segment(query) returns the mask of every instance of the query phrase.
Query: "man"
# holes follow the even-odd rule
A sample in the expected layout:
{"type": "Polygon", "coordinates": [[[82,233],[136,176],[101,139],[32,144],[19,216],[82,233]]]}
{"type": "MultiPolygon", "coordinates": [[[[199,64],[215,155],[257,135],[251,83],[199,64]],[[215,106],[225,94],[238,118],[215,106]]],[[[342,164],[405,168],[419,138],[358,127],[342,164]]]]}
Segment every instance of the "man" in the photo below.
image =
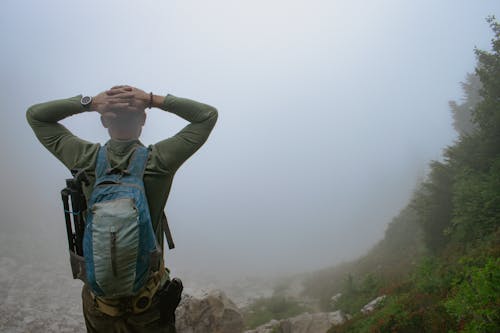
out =
{"type": "MultiPolygon", "coordinates": [[[[149,146],[150,152],[146,165],[143,178],[151,219],[158,243],[163,250],[163,235],[162,218],[164,209],[175,173],[181,165],[203,145],[216,123],[218,116],[217,110],[212,106],[189,99],[179,97],[169,94],[165,96],[155,95],[127,85],[118,85],[93,97],[79,95],[65,99],[61,99],[33,105],[27,110],[26,117],[40,142],[69,169],[84,169],[90,181],[90,186],[83,186],[83,191],[88,201],[93,188],[96,175],[95,170],[97,156],[101,145],[83,140],[73,134],[58,121],[75,114],[94,111],[99,113],[102,124],[108,131],[110,138],[106,143],[110,168],[126,169],[135,147],[144,145],[139,139],[146,117],[146,108],[154,107],[177,115],[190,122],[178,133],[155,144],[149,146]]],[[[160,302],[156,294],[153,298],[151,306],[143,313],[128,313],[116,316],[101,310],[95,296],[91,292],[86,284],[82,289],[83,312],[88,332],[166,332],[170,333],[175,332],[175,318],[166,324],[160,317],[160,302]]],[[[159,290],[170,282],[169,271],[165,266],[166,273],[160,282],[159,290]]]]}

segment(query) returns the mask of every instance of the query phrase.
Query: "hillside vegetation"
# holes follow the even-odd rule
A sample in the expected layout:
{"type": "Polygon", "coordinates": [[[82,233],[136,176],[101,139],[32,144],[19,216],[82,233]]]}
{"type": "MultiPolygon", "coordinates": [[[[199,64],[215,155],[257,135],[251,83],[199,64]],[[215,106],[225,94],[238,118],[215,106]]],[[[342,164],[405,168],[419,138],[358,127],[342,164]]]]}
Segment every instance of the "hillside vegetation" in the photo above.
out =
{"type": "Polygon", "coordinates": [[[462,101],[450,103],[455,128],[459,134],[457,141],[443,151],[443,160],[430,162],[430,171],[425,180],[417,186],[409,203],[389,225],[384,238],[364,257],[310,275],[306,281],[303,296],[318,299],[323,311],[343,310],[354,316],[343,325],[331,327],[330,333],[355,332],[500,332],[500,109],[500,25],[492,16],[488,21],[494,34],[491,51],[476,49],[477,65],[474,73],[468,74],[462,85],[464,96],[462,101]],[[382,304],[372,313],[362,315],[360,308],[379,295],[387,295],[382,304]],[[342,293],[334,302],[332,296],[342,293]]]}

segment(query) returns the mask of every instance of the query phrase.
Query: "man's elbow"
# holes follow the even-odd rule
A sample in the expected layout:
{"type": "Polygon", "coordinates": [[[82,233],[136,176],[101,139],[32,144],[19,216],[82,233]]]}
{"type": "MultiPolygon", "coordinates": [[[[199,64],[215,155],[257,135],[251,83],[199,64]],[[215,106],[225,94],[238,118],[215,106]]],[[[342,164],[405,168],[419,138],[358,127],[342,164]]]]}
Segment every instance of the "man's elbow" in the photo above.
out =
{"type": "Polygon", "coordinates": [[[208,108],[209,114],[209,118],[215,123],[217,121],[218,117],[218,110],[214,107],[209,105],[208,108]]]}
{"type": "Polygon", "coordinates": [[[26,110],[26,118],[27,122],[31,125],[33,123],[34,119],[34,115],[33,115],[36,109],[36,104],[35,104],[31,106],[26,110]]]}

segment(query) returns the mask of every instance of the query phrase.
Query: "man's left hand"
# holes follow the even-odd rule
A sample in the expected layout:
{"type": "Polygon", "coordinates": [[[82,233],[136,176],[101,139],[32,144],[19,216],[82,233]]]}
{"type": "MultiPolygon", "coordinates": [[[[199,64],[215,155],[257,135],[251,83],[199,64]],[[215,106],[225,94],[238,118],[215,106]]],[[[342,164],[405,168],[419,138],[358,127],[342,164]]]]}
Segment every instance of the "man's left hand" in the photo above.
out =
{"type": "Polygon", "coordinates": [[[130,109],[139,112],[143,112],[149,105],[150,95],[144,91],[140,89],[127,85],[117,85],[106,91],[106,94],[124,102],[128,102],[130,109]]]}

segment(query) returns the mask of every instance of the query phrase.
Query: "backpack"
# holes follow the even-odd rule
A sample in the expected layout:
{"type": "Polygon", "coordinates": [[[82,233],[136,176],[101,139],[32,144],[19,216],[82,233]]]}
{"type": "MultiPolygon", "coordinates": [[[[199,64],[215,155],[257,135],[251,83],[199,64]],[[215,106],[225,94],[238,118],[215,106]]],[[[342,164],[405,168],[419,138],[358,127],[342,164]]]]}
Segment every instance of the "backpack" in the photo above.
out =
{"type": "Polygon", "coordinates": [[[111,169],[107,155],[107,144],[100,147],[97,158],[95,172],[96,178],[93,190],[88,201],[88,208],[86,214],[85,231],[83,237],[83,254],[85,262],[86,281],[94,295],[109,298],[115,298],[133,296],[145,286],[152,271],[157,270],[162,256],[162,250],[158,244],[153,228],[143,181],[143,176],[150,149],[142,146],[136,147],[125,170],[111,169]]]}

